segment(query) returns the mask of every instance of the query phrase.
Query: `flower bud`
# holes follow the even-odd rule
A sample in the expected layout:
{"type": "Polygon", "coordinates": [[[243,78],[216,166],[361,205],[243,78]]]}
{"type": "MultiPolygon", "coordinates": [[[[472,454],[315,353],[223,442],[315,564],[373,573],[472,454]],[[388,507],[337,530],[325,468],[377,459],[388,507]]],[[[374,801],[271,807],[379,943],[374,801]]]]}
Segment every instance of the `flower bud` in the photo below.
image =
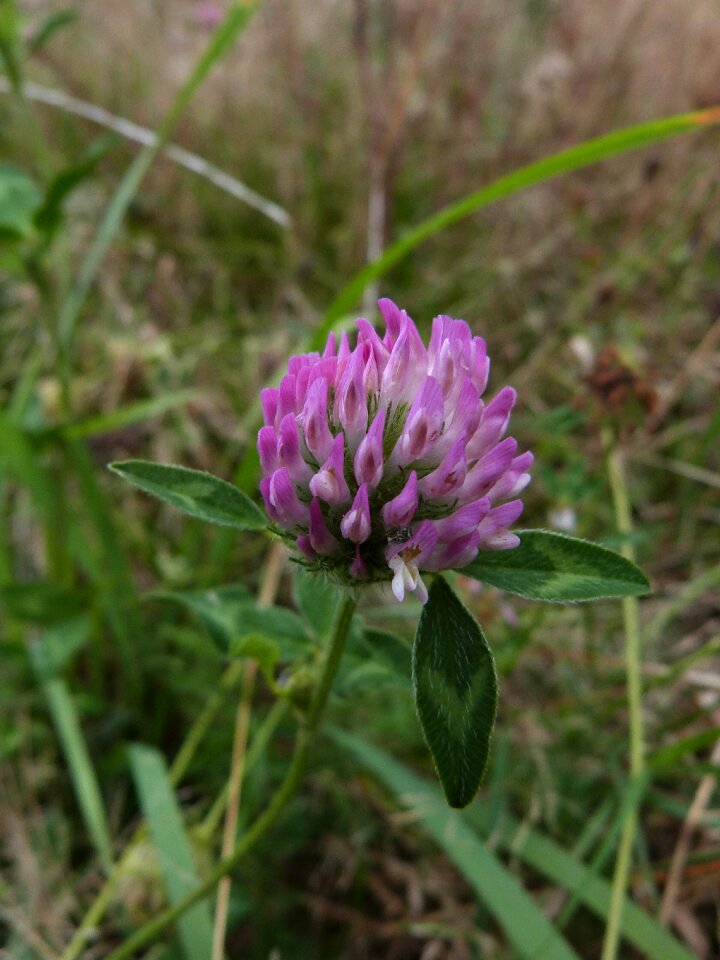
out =
{"type": "Polygon", "coordinates": [[[354,458],[354,475],[358,484],[366,484],[372,489],[377,487],[383,477],[383,435],[385,423],[385,413],[382,409],[375,417],[365,437],[360,444],[354,458]]]}
{"type": "Polygon", "coordinates": [[[309,488],[312,494],[333,506],[339,506],[349,501],[351,496],[344,474],[344,435],[340,433],[335,437],[329,456],[319,471],[310,479],[309,488]]]}
{"type": "Polygon", "coordinates": [[[358,544],[365,542],[370,537],[371,527],[371,519],[369,506],[368,485],[364,482],[359,488],[351,508],[344,516],[341,522],[340,527],[342,534],[346,539],[358,544]]]}

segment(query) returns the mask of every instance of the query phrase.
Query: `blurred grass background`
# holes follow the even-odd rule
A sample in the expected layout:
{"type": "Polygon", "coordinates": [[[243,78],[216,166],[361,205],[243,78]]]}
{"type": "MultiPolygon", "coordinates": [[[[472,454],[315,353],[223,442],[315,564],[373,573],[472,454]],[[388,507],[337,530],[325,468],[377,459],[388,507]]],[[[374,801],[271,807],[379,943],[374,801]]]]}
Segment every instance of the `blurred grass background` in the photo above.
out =
{"type": "MultiPolygon", "coordinates": [[[[285,356],[303,345],[338,290],[368,259],[440,206],[529,161],[616,127],[720,103],[720,13],[713,0],[608,0],[600,6],[566,0],[283,2],[267,0],[182,116],[172,139],[288,211],[285,227],[161,155],[142,184],[79,318],[67,407],[63,397],[50,316],[68,289],[94,230],[137,146],[118,136],[67,200],[57,235],[43,256],[0,238],[1,550],[0,786],[2,830],[0,934],[12,959],[58,956],[101,883],[101,864],[86,830],[53,718],[48,676],[67,681],[98,777],[115,854],[139,819],[125,748],[132,739],[155,745],[170,760],[217,684],[224,662],[196,621],[164,603],[126,599],[159,588],[178,591],[238,582],[256,590],[266,547],[258,538],[229,539],[131,492],[104,471],[106,462],[127,456],[181,463],[232,478],[253,438],[252,404],[285,356]],[[69,414],[89,448],[95,486],[53,431],[69,414]],[[15,585],[37,583],[46,591],[40,610],[28,611],[15,585]],[[40,637],[57,655],[49,675],[28,656],[40,637]],[[97,525],[98,503],[115,521],[110,533],[97,525]],[[57,624],[58,597],[71,606],[57,624]]],[[[560,528],[618,546],[601,434],[608,427],[618,436],[628,469],[638,558],[653,579],[654,595],[642,604],[648,750],[676,747],[672,763],[655,773],[644,800],[631,885],[635,901],[657,916],[678,843],[688,845],[663,918],[696,957],[718,957],[720,818],[715,795],[719,628],[720,240],[718,138],[711,129],[533,188],[437,235],[392,270],[363,306],[374,319],[373,294],[389,295],[408,310],[425,334],[436,312],[464,317],[489,342],[492,392],[509,382],[520,392],[513,432],[538,458],[522,524],[560,528]]],[[[378,782],[326,738],[310,778],[277,832],[248,857],[232,890],[229,956],[305,958],[506,958],[515,954],[465,878],[378,782]]],[[[490,775],[479,799],[490,844],[584,959],[600,956],[603,922],[500,841],[508,817],[551,838],[607,879],[626,788],[626,722],[620,605],[549,609],[480,590],[460,578],[463,594],[493,643],[502,677],[502,702],[490,775]]],[[[13,13],[28,44],[49,15],[75,13],[24,64],[25,78],[155,130],[207,42],[222,4],[134,0],[121,4],[20,2],[13,13]]],[[[105,131],[67,111],[0,92],[1,157],[41,185],[78,162],[105,131]]],[[[430,770],[406,684],[360,675],[343,684],[333,718],[426,775],[430,770]]],[[[227,779],[237,698],[228,695],[178,791],[201,873],[219,839],[197,831],[227,779]]],[[[100,957],[165,900],[150,844],[143,847],[86,956],[100,957]]],[[[287,718],[245,783],[241,822],[258,812],[286,764],[293,725],[287,718]]],[[[362,611],[368,622],[411,637],[417,614],[375,595],[362,611]]],[[[279,603],[294,606],[290,566],[278,581],[279,603]]],[[[266,717],[272,696],[260,687],[254,724],[266,717]]]]}

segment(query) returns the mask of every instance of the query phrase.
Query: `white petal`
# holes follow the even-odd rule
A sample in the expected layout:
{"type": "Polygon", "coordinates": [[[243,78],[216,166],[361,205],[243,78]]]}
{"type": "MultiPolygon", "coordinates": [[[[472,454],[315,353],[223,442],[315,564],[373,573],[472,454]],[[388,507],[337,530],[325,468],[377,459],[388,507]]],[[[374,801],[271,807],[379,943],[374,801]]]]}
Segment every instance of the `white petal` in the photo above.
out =
{"type": "Polygon", "coordinates": [[[428,592],[422,579],[418,573],[416,585],[414,592],[422,604],[426,603],[428,599],[428,592]]]}
{"type": "Polygon", "coordinates": [[[404,599],[405,591],[405,587],[402,568],[399,568],[395,574],[392,581],[392,591],[398,602],[402,602],[404,599]]]}
{"type": "Polygon", "coordinates": [[[397,555],[388,561],[389,567],[393,570],[394,574],[392,582],[392,591],[398,601],[401,602],[404,600],[405,590],[403,571],[405,566],[401,557],[397,555]]]}

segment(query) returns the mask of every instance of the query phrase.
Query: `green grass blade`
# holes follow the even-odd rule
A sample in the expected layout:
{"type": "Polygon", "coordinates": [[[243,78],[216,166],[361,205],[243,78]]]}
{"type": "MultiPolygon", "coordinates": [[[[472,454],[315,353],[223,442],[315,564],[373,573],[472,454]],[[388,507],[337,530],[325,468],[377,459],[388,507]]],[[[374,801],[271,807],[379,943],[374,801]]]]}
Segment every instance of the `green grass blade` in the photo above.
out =
{"type": "Polygon", "coordinates": [[[141,660],[137,656],[137,645],[143,634],[138,607],[138,599],[129,563],[124,552],[115,520],[115,514],[100,484],[87,447],[82,440],[66,437],[65,444],[68,462],[74,470],[81,493],[84,512],[91,521],[96,534],[98,554],[97,558],[98,576],[96,583],[100,596],[100,606],[117,641],[130,703],[139,702],[143,684],[141,660]]]}
{"type": "MultiPolygon", "coordinates": [[[[164,759],[155,749],[141,745],[134,745],[129,748],[129,759],[141,806],[159,857],[169,900],[172,905],[199,885],[199,880],[175,795],[170,784],[164,759]]],[[[212,955],[212,925],[207,902],[200,902],[187,911],[178,921],[179,935],[186,960],[206,960],[212,955]]]]}
{"type": "MultiPolygon", "coordinates": [[[[605,918],[610,907],[611,887],[605,880],[593,873],[591,869],[554,842],[523,824],[508,822],[501,846],[508,849],[525,862],[539,871],[546,877],[576,896],[587,907],[599,916],[605,918]],[[516,835],[522,838],[516,845],[514,839],[516,835]]],[[[623,936],[644,955],[652,960],[692,960],[694,955],[648,914],[640,908],[626,900],[621,928],[623,936]]]]}
{"type": "Polygon", "coordinates": [[[488,205],[522,190],[561,175],[593,165],[605,159],[654,144],[682,133],[696,130],[720,122],[720,106],[643,123],[595,138],[532,163],[499,178],[482,188],[461,199],[446,206],[410,230],[384,252],[382,256],[359,271],[337,296],[330,306],[322,322],[311,339],[310,349],[321,349],[326,338],[336,321],[355,306],[367,286],[384,275],[394,266],[425,241],[436,234],[488,205]]]}
{"type": "MultiPolygon", "coordinates": [[[[329,735],[352,753],[405,803],[413,808],[418,819],[429,830],[474,886],[469,871],[485,870],[483,861],[461,856],[467,835],[464,831],[471,825],[484,834],[491,828],[500,848],[511,852],[550,880],[577,897],[579,901],[599,916],[605,918],[610,906],[611,886],[588,866],[559,845],[528,826],[504,814],[501,826],[490,823],[481,805],[473,805],[461,814],[446,811],[445,829],[441,832],[438,812],[441,802],[435,787],[413,774],[388,755],[366,742],[343,731],[332,729],[329,735]],[[435,817],[434,830],[427,822],[435,817]]],[[[622,935],[650,960],[693,960],[693,954],[648,914],[631,902],[626,900],[621,925],[622,935]]],[[[555,958],[559,954],[538,951],[534,955],[539,960],[544,956],[555,958]]],[[[484,884],[491,882],[486,874],[480,878],[484,884]]]]}
{"type": "Polygon", "coordinates": [[[157,139],[142,150],[125,174],[106,211],[80,269],[77,278],[61,308],[58,323],[60,338],[66,351],[72,339],[79,314],[107,251],[139,186],[148,170],[165,145],[180,117],[195,93],[215,65],[231,46],[249,21],[258,4],[234,3],[213,36],[190,76],[181,89],[158,131],[157,139]]]}
{"type": "Polygon", "coordinates": [[[436,788],[425,782],[380,750],[342,731],[335,729],[330,734],[338,743],[355,754],[362,763],[393,791],[404,805],[411,807],[418,823],[435,839],[488,906],[503,929],[509,942],[519,957],[534,960],[578,960],[578,956],[559,932],[555,930],[531,898],[472,830],[460,814],[447,808],[436,788]]]}
{"type": "Polygon", "coordinates": [[[42,680],[42,687],[63,752],[67,762],[74,789],[86,827],[105,871],[109,872],[112,867],[112,844],[101,793],[85,739],[83,735],[76,707],[65,681],[59,678],[42,680]]]}
{"type": "Polygon", "coordinates": [[[201,396],[199,390],[185,389],[158,396],[122,407],[105,414],[87,418],[60,428],[64,435],[76,438],[92,437],[136,424],[187,404],[201,396]]]}

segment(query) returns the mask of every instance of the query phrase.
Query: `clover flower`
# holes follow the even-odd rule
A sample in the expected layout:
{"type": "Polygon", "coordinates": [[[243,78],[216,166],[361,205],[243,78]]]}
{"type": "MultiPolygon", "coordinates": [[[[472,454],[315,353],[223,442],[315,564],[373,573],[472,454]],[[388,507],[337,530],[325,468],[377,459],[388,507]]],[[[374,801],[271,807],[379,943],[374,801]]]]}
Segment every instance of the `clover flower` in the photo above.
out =
{"type": "Polygon", "coordinates": [[[486,404],[481,398],[486,388],[490,365],[484,340],[472,334],[466,322],[446,316],[435,317],[427,350],[410,316],[385,298],[378,303],[387,329],[382,339],[366,319],[357,319],[358,342],[352,351],[345,333],[338,344],[331,332],[324,352],[293,356],[279,387],[260,392],[265,424],[258,433],[258,449],[263,475],[259,488],[278,533],[294,541],[304,564],[344,584],[389,581],[399,602],[410,590],[425,604],[428,595],[420,572],[464,567],[481,551],[515,548],[520,541],[508,529],[522,513],[522,501],[514,498],[528,485],[532,453],[517,454],[517,443],[511,436],[503,439],[517,394],[507,386],[486,404]]]}

